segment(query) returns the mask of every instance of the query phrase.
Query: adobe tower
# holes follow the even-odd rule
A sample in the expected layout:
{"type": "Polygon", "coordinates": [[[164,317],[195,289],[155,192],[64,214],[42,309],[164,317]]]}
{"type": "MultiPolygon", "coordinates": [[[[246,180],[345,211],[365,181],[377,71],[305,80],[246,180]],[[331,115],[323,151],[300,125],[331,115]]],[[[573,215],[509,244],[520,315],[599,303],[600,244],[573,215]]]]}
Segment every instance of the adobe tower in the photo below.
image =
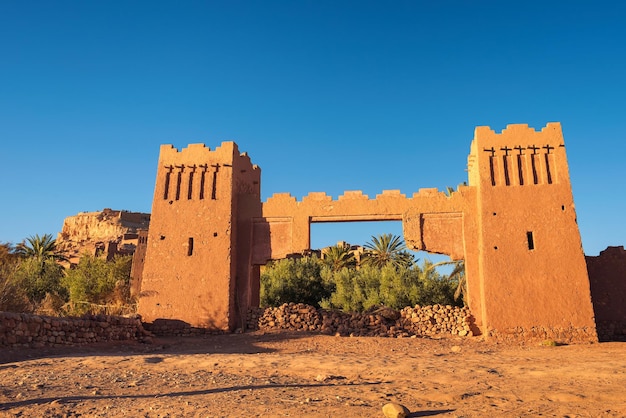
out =
{"type": "Polygon", "coordinates": [[[476,246],[478,259],[476,272],[468,272],[472,311],[480,321],[484,332],[495,334],[523,334],[529,337],[545,335],[558,339],[563,333],[579,340],[595,340],[595,324],[586,265],[576,218],[565,148],[560,123],[549,123],[539,132],[525,125],[510,125],[499,134],[487,127],[477,127],[468,160],[469,187],[476,187],[476,207],[474,215],[477,225],[477,236],[467,246],[476,246]]]}
{"type": "Polygon", "coordinates": [[[232,330],[241,326],[249,305],[258,306],[258,268],[251,267],[251,219],[261,215],[260,188],[260,169],[252,164],[246,153],[240,155],[235,142],[226,142],[214,150],[199,144],[193,144],[180,151],[169,145],[161,146],[140,296],[139,311],[144,321],[150,322],[160,318],[181,320],[195,327],[219,330],[232,330]]]}

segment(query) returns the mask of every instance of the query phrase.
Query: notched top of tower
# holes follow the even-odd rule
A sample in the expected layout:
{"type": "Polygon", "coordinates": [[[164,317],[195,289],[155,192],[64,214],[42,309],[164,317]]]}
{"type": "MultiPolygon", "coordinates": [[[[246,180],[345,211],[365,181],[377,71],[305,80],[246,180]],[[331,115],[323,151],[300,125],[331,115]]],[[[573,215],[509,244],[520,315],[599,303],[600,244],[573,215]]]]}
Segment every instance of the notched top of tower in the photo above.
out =
{"type": "Polygon", "coordinates": [[[488,133],[497,135],[500,134],[507,134],[532,131],[530,132],[544,132],[556,130],[561,131],[561,126],[559,122],[548,122],[544,127],[539,130],[529,126],[528,124],[508,124],[501,132],[497,132],[489,126],[476,126],[475,131],[476,137],[479,134],[488,133]]]}

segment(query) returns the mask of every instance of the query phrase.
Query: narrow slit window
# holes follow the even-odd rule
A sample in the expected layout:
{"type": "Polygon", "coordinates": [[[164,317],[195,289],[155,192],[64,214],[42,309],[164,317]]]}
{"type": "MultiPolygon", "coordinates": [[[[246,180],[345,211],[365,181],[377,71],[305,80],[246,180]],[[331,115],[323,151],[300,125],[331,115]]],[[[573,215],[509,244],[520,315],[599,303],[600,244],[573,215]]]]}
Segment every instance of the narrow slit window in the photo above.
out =
{"type": "Polygon", "coordinates": [[[534,238],[532,230],[527,232],[527,237],[528,249],[530,250],[534,250],[535,248],[534,238]]]}
{"type": "Polygon", "coordinates": [[[180,196],[182,177],[182,170],[179,170],[177,174],[177,181],[175,199],[177,202],[180,198],[180,196]]]}
{"type": "Polygon", "coordinates": [[[204,199],[205,179],[206,175],[206,169],[201,172],[200,188],[199,199],[202,200],[204,199]]]}
{"type": "Polygon", "coordinates": [[[531,154],[531,166],[533,177],[533,182],[534,184],[538,184],[538,177],[536,165],[536,154],[531,154]]]}
{"type": "Polygon", "coordinates": [[[490,156],[489,158],[490,170],[491,182],[492,186],[496,186],[495,175],[494,160],[494,156],[490,156]]]}
{"type": "Polygon", "coordinates": [[[213,178],[212,189],[211,198],[212,200],[216,200],[216,194],[217,186],[216,184],[217,180],[217,176],[219,168],[219,166],[215,166],[215,171],[213,171],[213,178]]]}
{"type": "Polygon", "coordinates": [[[523,171],[522,164],[523,163],[521,154],[518,154],[517,157],[517,166],[518,170],[519,184],[520,186],[524,185],[523,171]]]}
{"type": "Polygon", "coordinates": [[[552,184],[552,178],[550,164],[550,154],[546,153],[545,156],[546,170],[547,178],[547,182],[548,184],[552,184]]]}
{"type": "Polygon", "coordinates": [[[510,185],[509,166],[508,163],[508,157],[509,156],[505,155],[503,157],[503,167],[505,179],[505,185],[508,186],[510,185]]]}
{"type": "Polygon", "coordinates": [[[194,242],[193,237],[189,237],[188,240],[188,248],[187,255],[192,257],[193,251],[194,242]]]}
{"type": "Polygon", "coordinates": [[[188,200],[191,200],[193,195],[193,184],[194,170],[190,171],[188,185],[188,197],[187,195],[188,200]]]}
{"type": "Polygon", "coordinates": [[[168,198],[170,184],[171,170],[170,170],[168,171],[167,171],[165,176],[164,195],[164,200],[167,200],[168,198]]]}

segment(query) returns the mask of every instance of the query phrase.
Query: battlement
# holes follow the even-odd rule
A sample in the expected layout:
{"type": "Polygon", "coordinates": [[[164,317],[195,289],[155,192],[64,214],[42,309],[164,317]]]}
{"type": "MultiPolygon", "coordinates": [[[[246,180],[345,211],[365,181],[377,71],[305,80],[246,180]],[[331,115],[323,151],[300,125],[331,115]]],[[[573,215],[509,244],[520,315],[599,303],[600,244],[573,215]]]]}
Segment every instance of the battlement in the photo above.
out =
{"type": "Polygon", "coordinates": [[[242,174],[251,179],[251,182],[258,186],[260,177],[260,168],[252,163],[247,153],[240,153],[236,144],[227,140],[213,150],[202,143],[190,144],[185,148],[179,150],[171,145],[162,145],[157,176],[157,186],[162,192],[162,199],[171,202],[182,200],[192,201],[199,200],[218,200],[218,184],[223,182],[230,183],[233,176],[242,174]]]}
{"type": "Polygon", "coordinates": [[[498,134],[488,126],[477,127],[468,160],[468,174],[470,186],[481,183],[493,186],[517,186],[550,185],[569,181],[562,131],[560,123],[549,123],[539,131],[524,124],[514,124],[508,126],[498,134]]]}
{"type": "Polygon", "coordinates": [[[324,192],[311,192],[300,200],[288,193],[275,193],[264,202],[267,205],[296,204],[310,202],[335,202],[358,201],[373,201],[390,199],[393,200],[410,200],[416,198],[430,198],[437,197],[449,199],[456,194],[470,188],[469,186],[459,186],[459,191],[453,191],[450,196],[436,188],[421,188],[410,197],[408,197],[399,190],[384,190],[373,198],[371,198],[366,194],[359,190],[353,191],[346,191],[336,199],[324,192]]]}
{"type": "Polygon", "coordinates": [[[509,124],[499,133],[487,126],[479,126],[475,128],[475,138],[488,135],[515,136],[531,133],[543,133],[551,135],[557,131],[561,136],[561,126],[559,122],[548,122],[546,126],[538,130],[526,124],[509,124]]]}
{"type": "Polygon", "coordinates": [[[251,160],[247,152],[240,152],[236,143],[231,141],[226,141],[219,146],[212,150],[211,148],[202,143],[190,144],[180,150],[169,144],[160,146],[160,157],[161,163],[165,165],[179,163],[190,166],[204,162],[220,162],[224,164],[228,164],[233,162],[238,159],[237,163],[245,167],[249,166],[251,170],[261,170],[256,164],[252,164],[251,160]]]}

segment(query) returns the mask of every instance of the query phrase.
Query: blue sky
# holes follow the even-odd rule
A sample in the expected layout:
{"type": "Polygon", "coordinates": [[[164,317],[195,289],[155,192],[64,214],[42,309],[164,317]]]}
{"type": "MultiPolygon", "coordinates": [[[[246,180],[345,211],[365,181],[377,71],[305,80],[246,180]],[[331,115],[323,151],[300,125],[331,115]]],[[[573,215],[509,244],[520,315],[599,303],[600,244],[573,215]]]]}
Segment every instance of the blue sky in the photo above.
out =
{"type": "MultiPolygon", "coordinates": [[[[213,147],[232,139],[262,168],[262,199],[286,191],[299,198],[313,191],[325,191],[336,198],[346,190],[362,190],[371,197],[386,189],[399,189],[408,195],[424,187],[443,188],[466,181],[466,160],[475,126],[487,125],[500,132],[507,124],[526,123],[538,129],[555,120],[562,123],[584,252],[594,255],[609,245],[623,245],[626,240],[624,177],[626,94],[626,6],[616,1],[491,2],[477,1],[187,1],[183,2],[139,1],[0,1],[0,175],[2,179],[0,214],[0,241],[18,242],[31,234],[58,233],[66,216],[107,208],[150,212],[160,143],[179,147],[201,142],[213,147]]],[[[363,244],[372,234],[400,231],[400,224],[314,224],[312,246],[331,244],[341,239],[363,244]]]]}

